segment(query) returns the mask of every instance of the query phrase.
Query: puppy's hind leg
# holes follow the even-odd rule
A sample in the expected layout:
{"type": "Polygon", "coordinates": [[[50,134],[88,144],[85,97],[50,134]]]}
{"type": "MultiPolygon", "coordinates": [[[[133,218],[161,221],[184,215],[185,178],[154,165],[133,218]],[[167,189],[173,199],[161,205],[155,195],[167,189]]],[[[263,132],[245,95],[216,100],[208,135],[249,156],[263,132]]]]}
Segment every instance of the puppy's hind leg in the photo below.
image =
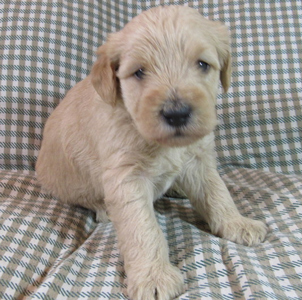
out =
{"type": "Polygon", "coordinates": [[[105,206],[105,203],[103,206],[105,207],[99,208],[96,212],[96,222],[103,223],[109,223],[110,221],[109,217],[108,216],[105,206]]]}
{"type": "Polygon", "coordinates": [[[103,200],[99,200],[88,204],[87,201],[81,201],[82,204],[80,205],[95,212],[95,221],[98,223],[109,223],[110,221],[109,217],[108,216],[106,206],[103,200]]]}
{"type": "Polygon", "coordinates": [[[215,158],[210,153],[202,157],[196,156],[187,163],[183,172],[180,177],[176,180],[176,188],[181,189],[189,198],[193,206],[209,225],[211,229],[212,233],[229,240],[240,244],[244,244],[249,246],[258,244],[264,240],[267,232],[267,228],[265,224],[259,221],[250,219],[242,216],[237,209],[226,186],[218,173],[216,166],[215,158]]]}
{"type": "Polygon", "coordinates": [[[95,221],[99,223],[106,223],[110,222],[107,212],[106,206],[104,200],[104,194],[102,185],[96,182],[93,177],[88,177],[88,179],[82,182],[78,181],[78,185],[74,188],[72,192],[70,191],[69,195],[72,195],[73,191],[73,197],[67,202],[70,204],[78,205],[95,212],[95,221]]]}

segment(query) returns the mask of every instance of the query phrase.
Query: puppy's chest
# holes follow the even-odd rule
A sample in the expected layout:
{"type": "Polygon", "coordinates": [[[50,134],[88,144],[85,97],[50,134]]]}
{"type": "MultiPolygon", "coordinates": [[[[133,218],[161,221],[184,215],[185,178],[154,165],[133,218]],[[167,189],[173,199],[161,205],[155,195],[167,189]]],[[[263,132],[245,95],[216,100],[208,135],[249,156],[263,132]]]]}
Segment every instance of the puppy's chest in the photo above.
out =
{"type": "Polygon", "coordinates": [[[182,170],[184,164],[183,159],[181,155],[173,155],[173,156],[161,158],[156,162],[152,164],[151,170],[149,170],[154,187],[154,200],[159,198],[166,193],[182,170]]]}

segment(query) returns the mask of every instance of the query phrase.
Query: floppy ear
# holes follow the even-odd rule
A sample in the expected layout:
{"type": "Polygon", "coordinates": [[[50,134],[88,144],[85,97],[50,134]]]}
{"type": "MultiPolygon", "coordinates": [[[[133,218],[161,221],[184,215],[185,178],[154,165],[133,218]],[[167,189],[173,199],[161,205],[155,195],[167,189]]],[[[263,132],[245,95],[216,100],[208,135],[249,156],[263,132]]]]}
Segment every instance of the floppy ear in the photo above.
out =
{"type": "Polygon", "coordinates": [[[229,36],[229,32],[227,27],[218,21],[216,21],[214,22],[216,26],[214,27],[215,31],[214,32],[215,36],[213,39],[215,42],[216,49],[219,56],[220,68],[220,80],[222,84],[224,90],[226,93],[230,85],[231,79],[231,64],[232,66],[231,60],[231,56],[229,36]]]}
{"type": "Polygon", "coordinates": [[[118,60],[113,58],[109,54],[110,48],[107,43],[97,49],[98,60],[94,64],[91,71],[91,81],[93,86],[97,92],[106,103],[113,105],[116,103],[118,94],[119,84],[118,79],[116,76],[116,71],[118,67],[118,60]]]}
{"type": "Polygon", "coordinates": [[[226,51],[228,52],[227,56],[222,62],[222,67],[220,73],[220,80],[222,84],[225,93],[226,92],[227,92],[230,85],[231,79],[231,72],[232,74],[231,65],[231,55],[230,51],[226,51]]]}

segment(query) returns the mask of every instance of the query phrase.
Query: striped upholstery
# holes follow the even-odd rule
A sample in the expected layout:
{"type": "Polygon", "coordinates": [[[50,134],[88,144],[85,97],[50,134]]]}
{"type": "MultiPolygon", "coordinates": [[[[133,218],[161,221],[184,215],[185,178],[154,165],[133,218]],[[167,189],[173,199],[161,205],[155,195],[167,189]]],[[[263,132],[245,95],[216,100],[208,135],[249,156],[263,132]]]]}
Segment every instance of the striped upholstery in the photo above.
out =
{"type": "Polygon", "coordinates": [[[219,94],[217,109],[220,123],[216,133],[216,145],[220,171],[241,213],[252,218],[262,220],[270,227],[266,242],[256,247],[244,247],[211,235],[206,224],[200,221],[186,199],[161,199],[155,205],[158,221],[169,243],[171,262],[180,268],[185,279],[186,291],[179,299],[271,299],[302,299],[302,91],[302,4],[300,0],[284,1],[277,0],[235,1],[115,1],[14,1],[1,1],[0,70],[0,256],[0,299],[125,299],[126,277],[117,246],[116,235],[112,224],[95,224],[92,211],[66,206],[42,192],[35,179],[34,168],[42,137],[43,126],[48,116],[63,97],[68,89],[87,75],[94,60],[97,47],[104,42],[108,32],[116,31],[135,15],[152,6],[171,3],[188,5],[198,9],[207,17],[224,22],[230,28],[232,44],[233,68],[232,85],[227,94],[219,94]]]}

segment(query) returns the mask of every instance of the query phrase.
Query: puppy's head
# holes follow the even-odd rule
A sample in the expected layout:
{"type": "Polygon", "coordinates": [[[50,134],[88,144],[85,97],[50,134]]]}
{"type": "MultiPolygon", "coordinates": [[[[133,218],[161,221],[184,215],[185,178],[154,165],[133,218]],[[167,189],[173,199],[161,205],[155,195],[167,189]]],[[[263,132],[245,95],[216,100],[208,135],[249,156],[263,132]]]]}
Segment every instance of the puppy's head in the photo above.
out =
{"type": "Polygon", "coordinates": [[[100,47],[98,51],[99,58],[93,67],[91,74],[92,83],[102,99],[111,105],[115,105],[116,101],[122,101],[132,118],[138,131],[147,140],[168,146],[185,146],[199,139],[213,131],[217,123],[215,108],[217,92],[220,80],[225,91],[229,88],[231,68],[228,32],[224,26],[217,22],[210,21],[204,18],[195,10],[187,7],[178,6],[154,7],[135,18],[125,26],[123,30],[109,36],[107,43],[100,47]]]}

